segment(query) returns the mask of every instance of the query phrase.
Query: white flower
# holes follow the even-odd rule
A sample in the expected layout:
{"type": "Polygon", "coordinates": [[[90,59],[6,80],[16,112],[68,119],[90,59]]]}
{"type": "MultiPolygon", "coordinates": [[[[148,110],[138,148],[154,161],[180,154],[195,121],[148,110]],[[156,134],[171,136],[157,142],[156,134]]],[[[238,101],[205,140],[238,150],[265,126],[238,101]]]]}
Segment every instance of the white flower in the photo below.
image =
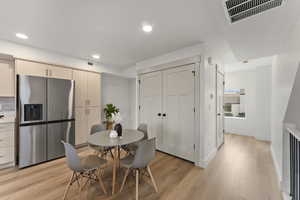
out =
{"type": "Polygon", "coordinates": [[[112,114],[112,121],[113,121],[117,124],[122,122],[122,118],[120,113],[115,113],[117,114],[112,114]]]}

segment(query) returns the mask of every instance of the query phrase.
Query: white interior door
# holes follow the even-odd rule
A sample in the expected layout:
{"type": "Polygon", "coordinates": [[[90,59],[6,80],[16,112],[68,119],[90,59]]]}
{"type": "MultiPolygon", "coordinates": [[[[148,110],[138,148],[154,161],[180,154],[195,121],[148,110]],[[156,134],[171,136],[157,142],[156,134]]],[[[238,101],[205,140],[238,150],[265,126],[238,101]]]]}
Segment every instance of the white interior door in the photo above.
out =
{"type": "Polygon", "coordinates": [[[217,73],[217,95],[216,93],[217,99],[217,147],[220,147],[224,142],[224,112],[223,108],[224,100],[224,75],[218,72],[217,73]]]}
{"type": "Polygon", "coordinates": [[[162,112],[162,72],[154,72],[152,73],[145,74],[140,77],[140,119],[140,123],[146,123],[148,126],[148,134],[149,138],[157,137],[156,143],[157,141],[157,149],[161,150],[161,146],[162,120],[161,112],[162,112]]]}
{"type": "Polygon", "coordinates": [[[195,106],[194,97],[195,99],[195,79],[194,75],[195,65],[188,65],[182,67],[174,68],[169,70],[163,71],[163,123],[162,146],[162,150],[166,152],[182,158],[187,160],[194,161],[194,136],[195,114],[194,110],[195,106]]]}

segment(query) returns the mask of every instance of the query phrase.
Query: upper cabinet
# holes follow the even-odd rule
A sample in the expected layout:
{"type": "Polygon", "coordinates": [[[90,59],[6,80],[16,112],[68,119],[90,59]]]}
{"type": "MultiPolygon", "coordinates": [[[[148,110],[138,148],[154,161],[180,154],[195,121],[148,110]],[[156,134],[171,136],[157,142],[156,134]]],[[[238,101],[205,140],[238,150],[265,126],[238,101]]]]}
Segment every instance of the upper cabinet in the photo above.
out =
{"type": "Polygon", "coordinates": [[[97,107],[101,105],[100,101],[101,101],[100,97],[101,83],[101,75],[97,73],[83,71],[77,70],[73,70],[73,77],[75,81],[75,90],[76,92],[75,97],[76,107],[86,107],[84,106],[93,107],[97,107]]]}
{"type": "Polygon", "coordinates": [[[67,79],[71,80],[72,78],[72,69],[70,69],[62,67],[58,67],[46,64],[28,61],[20,60],[16,60],[16,74],[24,75],[28,75],[44,77],[55,78],[63,79],[67,79]]]}
{"type": "Polygon", "coordinates": [[[87,97],[87,72],[78,70],[73,70],[73,77],[75,81],[75,106],[78,107],[83,107],[86,105],[87,97]]]}
{"type": "Polygon", "coordinates": [[[15,81],[14,76],[15,72],[14,71],[14,67],[13,63],[9,62],[2,62],[0,59],[0,72],[1,70],[0,77],[0,96],[9,97],[14,97],[15,95],[15,81]]]}
{"type": "Polygon", "coordinates": [[[25,75],[30,75],[34,76],[47,77],[48,73],[48,69],[49,65],[44,64],[40,63],[26,61],[20,60],[16,60],[16,74],[25,75]]]}
{"type": "Polygon", "coordinates": [[[65,68],[63,67],[49,66],[48,69],[48,77],[62,79],[72,80],[73,78],[73,74],[72,69],[65,68]]]}
{"type": "Polygon", "coordinates": [[[87,76],[87,81],[88,79],[87,86],[87,106],[91,106],[95,107],[96,106],[100,106],[101,104],[101,100],[100,95],[101,91],[101,75],[97,73],[88,73],[87,76]]]}

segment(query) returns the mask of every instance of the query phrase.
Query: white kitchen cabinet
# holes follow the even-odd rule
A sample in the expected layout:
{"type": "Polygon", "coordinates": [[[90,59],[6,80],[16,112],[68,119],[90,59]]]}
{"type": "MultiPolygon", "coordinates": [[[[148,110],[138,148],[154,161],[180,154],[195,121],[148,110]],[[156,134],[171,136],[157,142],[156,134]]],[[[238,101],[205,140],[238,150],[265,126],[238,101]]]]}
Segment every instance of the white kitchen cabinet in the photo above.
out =
{"type": "Polygon", "coordinates": [[[93,73],[89,72],[87,74],[87,106],[100,106],[101,104],[100,92],[101,88],[101,75],[97,73],[93,73]]]}
{"type": "Polygon", "coordinates": [[[46,64],[21,60],[16,60],[16,74],[23,75],[30,75],[34,76],[47,77],[48,75],[48,65],[46,64]]]}
{"type": "Polygon", "coordinates": [[[101,112],[100,107],[88,107],[86,110],[87,117],[88,121],[87,119],[88,124],[87,122],[88,133],[90,133],[91,127],[96,124],[100,124],[101,122],[101,112]]]}
{"type": "Polygon", "coordinates": [[[76,92],[75,96],[76,103],[76,107],[82,107],[86,106],[99,107],[101,104],[101,97],[100,99],[101,93],[101,75],[97,73],[81,71],[79,70],[73,70],[73,77],[75,81],[75,88],[76,92]]]}
{"type": "Polygon", "coordinates": [[[73,78],[75,81],[75,106],[78,107],[83,107],[86,105],[87,97],[87,72],[78,70],[73,70],[73,78]]]}
{"type": "Polygon", "coordinates": [[[15,138],[14,133],[14,123],[0,123],[0,168],[4,168],[9,166],[13,166],[15,162],[14,154],[15,150],[14,139],[15,138]]]}
{"type": "Polygon", "coordinates": [[[69,68],[55,66],[48,64],[39,63],[35,62],[20,60],[16,60],[16,74],[25,75],[29,75],[43,77],[56,78],[61,79],[65,79],[72,80],[73,78],[73,74],[72,69],[67,69],[69,68]]]}
{"type": "Polygon", "coordinates": [[[75,143],[77,145],[83,144],[87,142],[87,135],[88,137],[87,130],[87,121],[86,112],[85,108],[81,107],[76,107],[78,108],[75,108],[75,143]]]}
{"type": "Polygon", "coordinates": [[[101,102],[100,98],[101,94],[100,95],[101,85],[101,75],[97,73],[89,72],[78,70],[73,70],[73,78],[75,81],[75,99],[76,121],[76,137],[75,135],[76,141],[76,145],[83,144],[87,142],[87,138],[90,132],[90,129],[93,125],[101,123],[101,102]]]}
{"type": "Polygon", "coordinates": [[[72,80],[73,78],[73,74],[72,69],[68,69],[68,68],[52,66],[48,66],[48,77],[53,78],[63,79],[72,80]]]}
{"type": "Polygon", "coordinates": [[[14,161],[14,148],[12,147],[0,147],[0,168],[4,168],[8,166],[12,166],[14,161]],[[10,164],[12,165],[9,165],[10,164]]]}
{"type": "Polygon", "coordinates": [[[100,108],[101,107],[85,107],[87,108],[81,107],[79,107],[75,109],[76,126],[75,129],[75,141],[76,145],[85,144],[90,133],[90,130],[93,125],[101,123],[100,108]]]}
{"type": "Polygon", "coordinates": [[[0,77],[0,96],[10,97],[14,97],[15,95],[15,80],[14,75],[15,77],[15,72],[13,63],[0,60],[0,72],[1,70],[0,77]]]}

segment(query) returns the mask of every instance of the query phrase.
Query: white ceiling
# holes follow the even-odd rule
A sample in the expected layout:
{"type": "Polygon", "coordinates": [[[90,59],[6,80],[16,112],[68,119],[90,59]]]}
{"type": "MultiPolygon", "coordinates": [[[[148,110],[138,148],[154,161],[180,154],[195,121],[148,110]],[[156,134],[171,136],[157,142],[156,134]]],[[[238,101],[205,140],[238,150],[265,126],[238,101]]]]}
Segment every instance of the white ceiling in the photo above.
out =
{"type": "Polygon", "coordinates": [[[226,64],[224,70],[225,68],[225,72],[230,72],[246,70],[251,70],[257,68],[257,67],[261,67],[272,66],[273,61],[274,57],[275,56],[271,56],[269,57],[262,57],[260,58],[247,60],[247,63],[244,63],[244,61],[239,62],[230,64],[226,64]]]}
{"type": "Polygon", "coordinates": [[[300,0],[289,0],[284,6],[230,25],[225,17],[222,0],[191,0],[187,1],[177,0],[154,0],[150,1],[142,0],[115,0],[111,1],[101,0],[30,0],[23,1],[15,0],[2,0],[0,10],[0,39],[7,40],[40,48],[79,58],[88,59],[91,54],[96,53],[101,54],[101,62],[109,66],[120,67],[129,67],[142,60],[182,48],[204,42],[213,45],[218,53],[224,55],[226,63],[235,62],[234,56],[240,60],[269,56],[281,52],[290,48],[289,43],[295,49],[300,49],[298,36],[300,31],[299,15],[300,11],[300,0]],[[151,34],[142,33],[141,26],[144,21],[153,24],[154,28],[151,34]],[[22,32],[28,34],[30,38],[24,42],[15,37],[15,32],[22,32]]]}

